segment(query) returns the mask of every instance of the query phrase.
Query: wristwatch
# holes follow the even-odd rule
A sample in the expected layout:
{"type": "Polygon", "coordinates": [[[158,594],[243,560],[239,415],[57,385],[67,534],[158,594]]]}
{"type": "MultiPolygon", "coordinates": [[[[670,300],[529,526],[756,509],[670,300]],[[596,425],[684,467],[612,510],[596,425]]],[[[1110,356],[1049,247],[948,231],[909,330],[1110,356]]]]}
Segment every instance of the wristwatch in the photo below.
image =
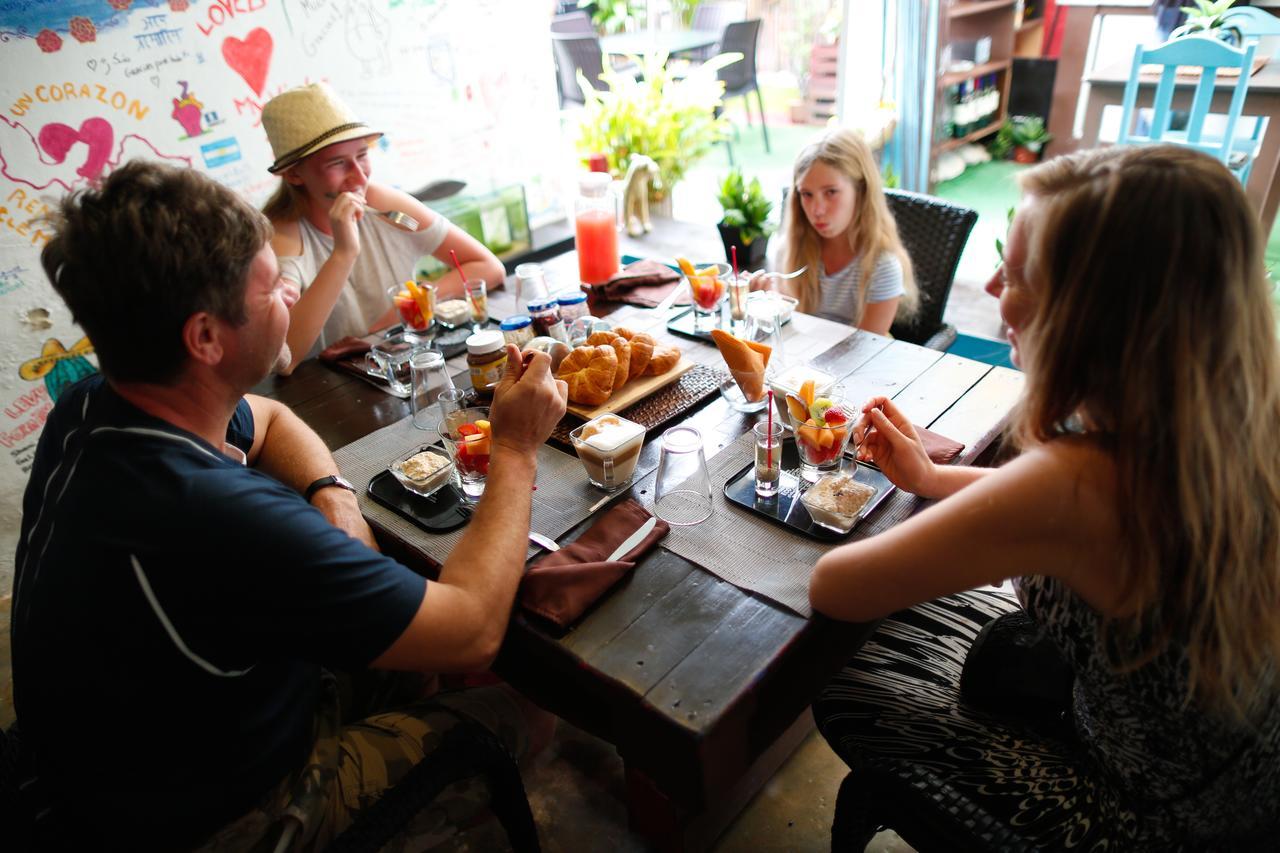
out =
{"type": "Polygon", "coordinates": [[[304,493],[305,500],[310,503],[316,492],[322,489],[330,487],[337,487],[356,493],[356,488],[348,481],[339,475],[329,475],[317,479],[308,485],[304,493]]]}

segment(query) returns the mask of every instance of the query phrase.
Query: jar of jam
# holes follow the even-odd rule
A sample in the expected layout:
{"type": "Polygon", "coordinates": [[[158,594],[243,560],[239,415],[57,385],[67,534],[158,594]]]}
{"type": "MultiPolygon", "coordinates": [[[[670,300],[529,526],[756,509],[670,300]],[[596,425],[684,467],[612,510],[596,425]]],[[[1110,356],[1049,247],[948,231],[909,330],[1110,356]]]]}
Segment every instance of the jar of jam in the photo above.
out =
{"type": "Polygon", "coordinates": [[[547,336],[567,343],[569,339],[567,330],[561,317],[557,300],[550,299],[534,300],[529,303],[529,311],[532,321],[535,336],[547,336]]]}
{"type": "Polygon", "coordinates": [[[505,347],[506,341],[502,332],[497,330],[484,330],[471,335],[466,339],[467,359],[472,386],[480,395],[488,395],[499,382],[504,374],[507,358],[505,347]]]}
{"type": "Polygon", "coordinates": [[[574,320],[589,315],[589,309],[587,303],[587,295],[580,291],[567,291],[557,294],[556,300],[558,304],[561,318],[566,325],[571,325],[574,320]]]}
{"type": "Polygon", "coordinates": [[[506,342],[521,348],[535,337],[531,318],[527,315],[513,315],[501,321],[500,328],[506,342]]]}

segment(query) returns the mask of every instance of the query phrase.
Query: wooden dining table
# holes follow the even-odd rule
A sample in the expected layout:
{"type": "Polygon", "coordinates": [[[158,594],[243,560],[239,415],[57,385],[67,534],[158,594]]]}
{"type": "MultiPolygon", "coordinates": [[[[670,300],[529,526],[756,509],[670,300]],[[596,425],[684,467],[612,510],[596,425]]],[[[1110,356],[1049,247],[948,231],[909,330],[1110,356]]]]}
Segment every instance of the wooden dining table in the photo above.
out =
{"type": "MultiPolygon", "coordinates": [[[[814,615],[808,619],[756,593],[741,589],[660,545],[565,634],[516,612],[494,670],[543,708],[614,745],[624,762],[629,824],[659,850],[706,850],[814,726],[808,707],[821,688],[876,629],[876,623],[849,624],[814,615]]],[[[849,399],[888,395],[916,422],[966,445],[957,462],[975,465],[990,457],[1022,386],[1022,374],[797,314],[785,339],[788,355],[842,376],[849,399]]],[[[270,377],[255,390],[286,403],[334,450],[410,415],[408,403],[348,374],[309,360],[290,377],[270,377]]],[[[680,252],[700,261],[717,261],[720,249],[714,228],[667,222],[645,240],[624,240],[624,252],[667,260],[680,252]]],[[[711,460],[765,414],[741,415],[717,394],[673,422],[698,427],[711,460]]],[[[375,528],[385,552],[429,576],[435,567],[415,545],[375,528]]],[[[646,308],[597,305],[593,311],[650,328],[666,340],[665,318],[646,308]]],[[[544,264],[560,281],[576,281],[576,257],[570,252],[544,264]]],[[[714,346],[681,338],[680,345],[704,364],[718,363],[714,346]]],[[[653,471],[660,443],[651,432],[641,455],[639,470],[653,471]]],[[[652,491],[653,473],[632,484],[633,494],[652,491]]],[[[489,297],[496,311],[509,298],[510,284],[489,297]]],[[[592,524],[590,517],[560,539],[570,541],[592,524]]]]}

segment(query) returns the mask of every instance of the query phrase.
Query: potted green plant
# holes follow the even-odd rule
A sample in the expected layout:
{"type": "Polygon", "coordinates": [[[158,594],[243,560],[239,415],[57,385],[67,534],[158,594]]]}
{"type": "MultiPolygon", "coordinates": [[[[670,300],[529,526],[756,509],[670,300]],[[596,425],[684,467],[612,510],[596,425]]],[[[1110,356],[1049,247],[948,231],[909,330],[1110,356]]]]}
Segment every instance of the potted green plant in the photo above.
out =
{"type": "Polygon", "coordinates": [[[1187,14],[1186,21],[1170,33],[1170,39],[1195,34],[1217,35],[1214,31],[1222,28],[1224,16],[1237,0],[1194,0],[1195,6],[1185,6],[1180,9],[1187,14]]]}
{"type": "Polygon", "coordinates": [[[737,261],[741,269],[755,269],[763,265],[769,237],[775,227],[767,220],[774,206],[766,197],[757,178],[746,181],[741,170],[734,167],[722,182],[718,196],[718,200],[724,212],[721,222],[717,225],[725,250],[726,260],[732,260],[732,248],[737,247],[737,261]]]}
{"type": "Polygon", "coordinates": [[[989,148],[994,158],[1007,159],[1011,154],[1014,161],[1020,163],[1033,163],[1039,160],[1045,145],[1052,140],[1052,135],[1048,133],[1042,116],[1011,116],[1004,121],[989,148]]]}
{"type": "Polygon", "coordinates": [[[741,53],[725,53],[692,68],[683,78],[677,78],[667,69],[665,54],[648,55],[641,60],[642,79],[638,79],[606,69],[601,78],[608,88],[602,91],[593,88],[579,70],[579,82],[586,98],[576,142],[577,149],[584,158],[598,152],[605,154],[610,172],[616,180],[625,176],[632,153],[647,155],[659,165],[659,179],[650,185],[650,200],[661,205],[689,167],[726,136],[729,130],[728,121],[714,114],[722,102],[723,84],[716,76],[717,69],[742,58],[741,53]]]}

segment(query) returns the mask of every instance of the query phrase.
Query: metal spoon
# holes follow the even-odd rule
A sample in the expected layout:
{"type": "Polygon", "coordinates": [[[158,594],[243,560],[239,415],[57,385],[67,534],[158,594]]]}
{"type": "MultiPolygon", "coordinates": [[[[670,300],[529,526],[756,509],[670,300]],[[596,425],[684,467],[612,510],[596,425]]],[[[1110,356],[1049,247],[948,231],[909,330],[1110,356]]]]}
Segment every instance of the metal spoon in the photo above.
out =
{"type": "Polygon", "coordinates": [[[799,269],[789,273],[768,272],[764,273],[765,276],[777,278],[779,280],[785,280],[794,278],[806,272],[808,266],[804,266],[799,269]]]}
{"type": "MultiPolygon", "coordinates": [[[[365,210],[373,214],[384,217],[388,222],[404,231],[414,232],[418,230],[419,224],[417,220],[405,213],[398,211],[382,211],[364,203],[365,210]]],[[[336,199],[338,194],[326,193],[326,197],[330,199],[336,199]]]]}

